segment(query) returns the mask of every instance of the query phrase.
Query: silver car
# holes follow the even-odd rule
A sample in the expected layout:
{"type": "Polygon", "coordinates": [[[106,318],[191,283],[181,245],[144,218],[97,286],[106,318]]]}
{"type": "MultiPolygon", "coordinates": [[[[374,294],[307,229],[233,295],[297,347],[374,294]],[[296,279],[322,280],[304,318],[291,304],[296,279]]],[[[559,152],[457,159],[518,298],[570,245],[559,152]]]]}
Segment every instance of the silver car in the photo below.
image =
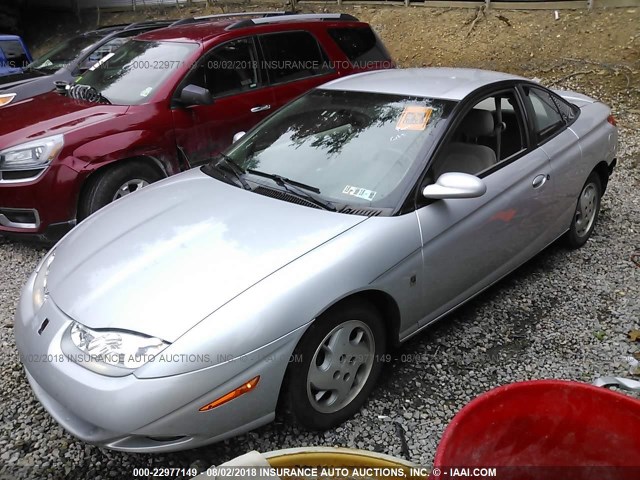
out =
{"type": "Polygon", "coordinates": [[[335,80],[297,99],[254,128],[208,165],[164,180],[107,206],[75,228],[48,253],[25,285],[15,319],[15,336],[28,379],[37,397],[58,422],[80,439],[117,450],[147,452],[186,449],[221,440],[273,421],[277,405],[284,405],[303,426],[313,429],[333,428],[358,411],[373,388],[389,351],[508,274],[562,236],[570,247],[583,246],[593,231],[604,190],[615,163],[618,130],[607,106],[581,94],[551,91],[524,78],[489,71],[441,68],[372,72],[335,80]]]}

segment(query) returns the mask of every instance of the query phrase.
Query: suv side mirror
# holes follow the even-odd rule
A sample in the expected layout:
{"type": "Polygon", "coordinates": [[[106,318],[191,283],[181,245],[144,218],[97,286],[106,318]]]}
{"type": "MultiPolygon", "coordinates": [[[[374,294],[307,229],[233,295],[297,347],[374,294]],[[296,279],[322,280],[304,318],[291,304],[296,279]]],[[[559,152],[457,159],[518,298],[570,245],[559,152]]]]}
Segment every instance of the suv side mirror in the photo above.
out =
{"type": "Polygon", "coordinates": [[[474,198],[482,196],[486,191],[486,185],[480,178],[466,173],[456,172],[449,172],[441,175],[437,180],[435,184],[427,185],[423,190],[423,196],[428,199],[474,198]]]}
{"type": "Polygon", "coordinates": [[[179,102],[186,106],[193,105],[209,105],[213,103],[213,98],[211,94],[207,89],[191,84],[185,86],[180,93],[179,102]]]}
{"type": "Polygon", "coordinates": [[[235,133],[233,137],[232,142],[234,143],[240,139],[244,136],[246,132],[244,131],[238,131],[240,132],[235,133]]]}

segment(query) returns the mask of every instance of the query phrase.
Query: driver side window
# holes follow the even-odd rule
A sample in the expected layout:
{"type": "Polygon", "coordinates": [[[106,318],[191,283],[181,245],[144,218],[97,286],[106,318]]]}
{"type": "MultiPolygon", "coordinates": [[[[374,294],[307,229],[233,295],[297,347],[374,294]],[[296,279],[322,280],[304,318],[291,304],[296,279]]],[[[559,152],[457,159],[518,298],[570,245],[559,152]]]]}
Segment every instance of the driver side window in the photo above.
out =
{"type": "Polygon", "coordinates": [[[430,179],[434,182],[441,174],[449,172],[460,172],[475,175],[479,175],[504,161],[514,158],[526,149],[523,120],[519,104],[513,90],[506,90],[487,97],[476,103],[464,116],[457,126],[436,158],[430,170],[430,179]]]}
{"type": "Polygon", "coordinates": [[[220,97],[232,94],[255,89],[259,86],[258,61],[256,50],[252,38],[234,40],[214,48],[195,69],[185,83],[192,84],[208,89],[214,97],[220,97]]]}

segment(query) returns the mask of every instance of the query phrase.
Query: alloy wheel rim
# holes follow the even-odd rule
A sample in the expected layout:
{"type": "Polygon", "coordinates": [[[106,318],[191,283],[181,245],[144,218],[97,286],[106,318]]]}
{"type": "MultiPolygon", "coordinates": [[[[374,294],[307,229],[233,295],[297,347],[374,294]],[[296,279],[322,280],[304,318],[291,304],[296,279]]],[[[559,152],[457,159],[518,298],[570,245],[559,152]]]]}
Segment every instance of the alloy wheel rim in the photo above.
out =
{"type": "Polygon", "coordinates": [[[119,187],[113,197],[113,201],[114,201],[138,190],[149,185],[148,181],[141,179],[131,179],[126,182],[119,187]]]}
{"type": "Polygon", "coordinates": [[[368,325],[358,320],[349,320],[337,326],[326,335],[316,350],[312,358],[307,376],[307,392],[309,401],[315,410],[322,413],[333,413],[339,411],[353,401],[355,397],[359,394],[369,378],[374,363],[375,343],[373,333],[368,325]]]}
{"type": "Polygon", "coordinates": [[[579,197],[575,215],[575,227],[576,235],[581,238],[587,235],[593,224],[595,219],[598,203],[597,188],[594,183],[590,183],[584,187],[579,197]]]}

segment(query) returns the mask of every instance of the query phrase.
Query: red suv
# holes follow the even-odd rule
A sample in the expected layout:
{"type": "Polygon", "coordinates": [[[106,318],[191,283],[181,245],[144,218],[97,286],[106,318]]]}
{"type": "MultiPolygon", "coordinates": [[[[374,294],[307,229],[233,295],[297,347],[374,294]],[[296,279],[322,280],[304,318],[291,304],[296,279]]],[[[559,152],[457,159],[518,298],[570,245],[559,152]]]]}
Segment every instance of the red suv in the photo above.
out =
{"type": "Polygon", "coordinates": [[[58,84],[57,90],[0,109],[0,234],[32,234],[45,241],[54,240],[80,220],[114,200],[159,179],[206,162],[229,145],[237,132],[248,130],[270,113],[311,88],[338,77],[366,70],[395,67],[388,53],[368,24],[344,14],[271,14],[223,15],[183,20],[169,27],[140,35],[100,61],[72,85],[58,84]]]}

